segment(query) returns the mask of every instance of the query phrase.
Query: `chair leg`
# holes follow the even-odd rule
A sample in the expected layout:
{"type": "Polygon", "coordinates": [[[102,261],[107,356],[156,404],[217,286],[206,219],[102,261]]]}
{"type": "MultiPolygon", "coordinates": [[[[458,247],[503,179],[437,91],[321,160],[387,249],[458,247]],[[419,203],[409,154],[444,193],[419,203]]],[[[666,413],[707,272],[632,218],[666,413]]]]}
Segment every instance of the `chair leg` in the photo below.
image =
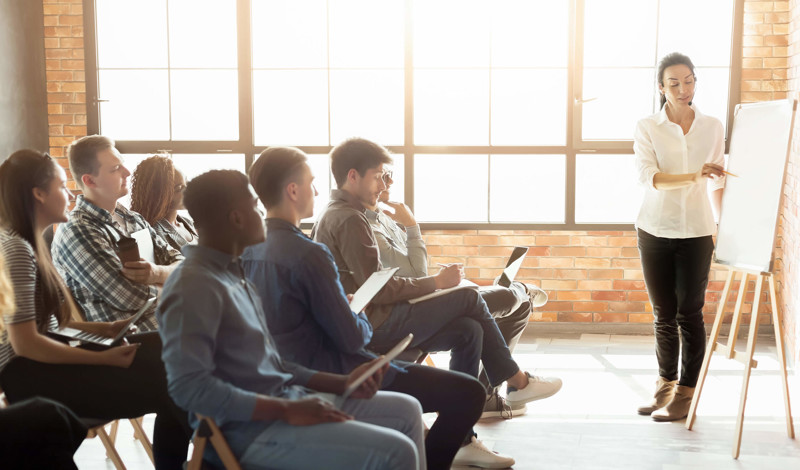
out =
{"type": "Polygon", "coordinates": [[[201,437],[196,434],[193,440],[193,451],[189,462],[188,462],[186,470],[201,470],[203,461],[203,456],[205,448],[207,441],[207,437],[201,437]]]}
{"type": "Polygon", "coordinates": [[[119,420],[114,420],[111,424],[111,429],[109,433],[108,433],[111,443],[114,444],[116,443],[116,439],[118,431],[119,424],[119,420]]]}
{"type": "Polygon", "coordinates": [[[431,367],[437,367],[429,354],[427,356],[426,354],[425,361],[426,365],[430,366],[431,367]]]}
{"type": "Polygon", "coordinates": [[[133,428],[134,432],[134,437],[139,440],[139,441],[148,455],[152,463],[155,465],[154,457],[151,443],[142,426],[143,416],[138,418],[130,419],[130,422],[133,428]]]}
{"type": "Polygon", "coordinates": [[[127,470],[119,455],[110,437],[104,427],[100,426],[91,430],[99,437],[105,448],[108,457],[114,463],[116,470],[127,470]]]}

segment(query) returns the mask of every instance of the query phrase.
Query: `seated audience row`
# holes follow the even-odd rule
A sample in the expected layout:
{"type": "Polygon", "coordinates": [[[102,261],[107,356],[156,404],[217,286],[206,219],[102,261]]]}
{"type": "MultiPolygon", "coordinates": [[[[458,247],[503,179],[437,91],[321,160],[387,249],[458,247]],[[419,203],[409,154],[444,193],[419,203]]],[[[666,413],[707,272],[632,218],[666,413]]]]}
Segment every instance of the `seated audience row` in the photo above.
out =
{"type": "MultiPolygon", "coordinates": [[[[213,171],[187,183],[168,156],[156,155],[143,161],[133,175],[131,211],[118,203],[128,192],[129,172],[110,138],[89,135],[74,142],[67,151],[73,176],[82,192],[69,216],[65,173],[50,156],[33,151],[18,151],[0,166],[0,185],[5,193],[25,195],[25,205],[0,204],[0,248],[8,258],[18,311],[9,319],[8,343],[0,344],[0,381],[12,403],[35,395],[59,400],[81,417],[116,419],[158,412],[154,439],[157,468],[177,468],[184,461],[190,432],[186,411],[214,416],[245,466],[315,465],[336,455],[341,468],[448,468],[452,463],[493,468],[513,465],[514,459],[487,450],[471,428],[481,415],[509,417],[523,412],[527,402],[548,397],[561,389],[560,379],[535,377],[519,369],[510,352],[543,292],[524,287],[458,291],[412,305],[406,300],[460,283],[464,268],[453,264],[434,276],[410,277],[395,276],[363,312],[352,312],[347,299],[387,256],[376,241],[387,234],[373,224],[385,217],[376,204],[391,183],[391,158],[385,148],[360,138],[347,141],[332,151],[332,168],[339,187],[314,230],[317,243],[299,231],[300,220],[313,215],[314,179],[303,152],[290,148],[268,148],[251,170],[251,179],[267,210],[267,240],[256,197],[245,175],[234,171],[213,171]],[[333,398],[377,357],[409,332],[416,336],[413,346],[425,352],[451,351],[451,371],[394,361],[390,368],[378,371],[349,399],[333,398]],[[111,337],[125,327],[129,316],[164,288],[164,298],[137,324],[145,333],[127,336],[132,343],[99,351],[50,340],[47,330],[67,326],[111,337]],[[123,247],[143,237],[152,241],[154,260],[126,259],[123,247]],[[422,443],[419,407],[440,414],[422,443]],[[57,222],[51,260],[41,232],[57,222]],[[310,443],[296,452],[275,453],[298,439],[310,443]],[[491,393],[477,381],[482,361],[491,393]],[[508,404],[495,391],[503,381],[508,383],[508,404]],[[332,453],[309,453],[317,442],[332,453]],[[192,219],[180,216],[185,201],[192,219]],[[353,416],[373,425],[350,423],[353,416]],[[348,444],[353,438],[364,451],[348,444]]],[[[391,205],[405,224],[382,227],[415,238],[420,233],[407,206],[391,205]]],[[[206,459],[219,463],[211,448],[206,459]]]]}
{"type": "MultiPolygon", "coordinates": [[[[184,411],[177,407],[169,396],[158,334],[150,333],[128,336],[131,343],[99,351],[76,347],[51,339],[47,334],[50,329],[66,326],[105,336],[114,336],[127,323],[123,320],[112,322],[87,322],[74,320],[80,316],[72,296],[53,266],[41,234],[50,224],[67,222],[67,208],[72,195],[66,187],[66,173],[49,155],[30,150],[22,150],[13,154],[0,165],[0,220],[3,226],[0,232],[0,252],[6,260],[15,299],[16,312],[6,318],[7,328],[0,338],[0,386],[12,404],[34,397],[43,397],[62,403],[80,417],[102,419],[134,418],[149,413],[157,413],[154,431],[154,457],[158,468],[180,468],[186,457],[191,431],[184,411]]],[[[76,252],[81,248],[69,247],[76,252]]]]}

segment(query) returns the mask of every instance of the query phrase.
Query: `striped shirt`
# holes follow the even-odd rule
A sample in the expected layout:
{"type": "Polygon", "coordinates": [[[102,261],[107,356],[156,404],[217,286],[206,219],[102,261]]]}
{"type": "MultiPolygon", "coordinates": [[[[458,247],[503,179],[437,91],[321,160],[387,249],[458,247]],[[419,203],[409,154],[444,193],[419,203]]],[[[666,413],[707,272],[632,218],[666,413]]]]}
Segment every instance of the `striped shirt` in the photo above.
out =
{"type": "MultiPolygon", "coordinates": [[[[4,316],[6,325],[22,323],[36,320],[36,312],[43,308],[42,290],[35,253],[31,244],[12,231],[2,230],[0,234],[0,250],[4,257],[15,299],[16,310],[13,314],[4,316]]],[[[0,334],[0,371],[15,355],[6,330],[0,334]]],[[[50,327],[57,327],[57,321],[55,316],[50,315],[50,327]]]]}
{"type": "MultiPolygon", "coordinates": [[[[156,265],[168,265],[183,258],[180,252],[169,246],[152,228],[141,215],[117,204],[113,219],[111,213],[95,205],[79,195],[69,221],[58,228],[53,241],[52,252],[54,264],[70,289],[76,302],[82,309],[87,320],[109,322],[127,318],[141,307],[147,299],[158,295],[157,286],[133,282],[122,275],[122,264],[114,249],[115,243],[107,229],[110,225],[127,236],[134,232],[148,228],[153,242],[156,265]]],[[[150,331],[158,329],[154,315],[155,305],[142,318],[138,324],[140,331],[150,331]]]]}

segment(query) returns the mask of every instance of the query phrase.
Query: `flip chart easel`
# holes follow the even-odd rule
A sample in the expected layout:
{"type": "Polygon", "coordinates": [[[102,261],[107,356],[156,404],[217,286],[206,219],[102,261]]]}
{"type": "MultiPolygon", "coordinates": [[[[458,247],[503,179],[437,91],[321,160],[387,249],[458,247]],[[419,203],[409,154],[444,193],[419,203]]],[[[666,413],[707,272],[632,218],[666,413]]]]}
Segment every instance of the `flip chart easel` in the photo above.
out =
{"type": "Polygon", "coordinates": [[[686,428],[691,430],[695,421],[697,408],[712,356],[715,351],[722,353],[724,357],[741,363],[745,365],[740,402],[737,417],[733,453],[735,459],[739,457],[742,435],[744,414],[750,377],[752,369],[757,368],[757,361],[753,359],[758,329],[758,309],[764,281],[768,281],[776,346],[785,407],[787,432],[789,438],[794,438],[794,430],[790,402],[783,342],[781,319],[779,314],[774,277],[772,273],[748,271],[729,267],[728,273],[711,333],[694,395],[686,422],[686,428]],[[735,347],[741,323],[743,302],[750,277],[755,275],[756,285],[747,341],[746,351],[737,351],[735,347]],[[722,324],[725,317],[725,307],[736,273],[742,274],[738,294],[733,313],[731,328],[726,345],[718,341],[722,324]]]}
{"type": "Polygon", "coordinates": [[[762,291],[766,281],[771,306],[777,356],[782,383],[788,437],[795,438],[791,411],[780,313],[778,306],[774,272],[774,252],[778,220],[797,102],[792,99],[737,105],[731,135],[728,170],[739,177],[728,177],[723,195],[714,262],[729,269],[686,423],[686,428],[691,430],[696,418],[696,413],[713,352],[720,352],[728,359],[744,364],[743,382],[735,430],[733,457],[738,458],[740,452],[744,415],[751,372],[759,364],[753,359],[758,329],[758,312],[762,291]],[[742,320],[742,307],[751,275],[755,277],[755,293],[745,351],[737,351],[735,347],[742,320]],[[726,316],[725,308],[736,274],[742,275],[727,343],[718,341],[722,324],[726,316]]]}

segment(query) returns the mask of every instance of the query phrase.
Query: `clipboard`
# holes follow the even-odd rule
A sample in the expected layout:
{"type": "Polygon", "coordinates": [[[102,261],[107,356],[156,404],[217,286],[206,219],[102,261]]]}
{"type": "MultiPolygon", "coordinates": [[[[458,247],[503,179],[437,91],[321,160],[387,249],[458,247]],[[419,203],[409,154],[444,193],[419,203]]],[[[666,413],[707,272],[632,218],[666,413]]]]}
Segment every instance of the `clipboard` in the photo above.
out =
{"type": "Polygon", "coordinates": [[[399,270],[399,266],[394,268],[389,268],[374,272],[362,285],[354,294],[349,306],[353,312],[357,313],[361,312],[393,276],[399,270]]]}
{"type": "Polygon", "coordinates": [[[153,242],[148,228],[144,228],[130,234],[130,237],[136,239],[140,257],[141,258],[155,265],[155,259],[153,242]]]}
{"type": "Polygon", "coordinates": [[[375,372],[395,358],[407,348],[413,339],[413,334],[409,334],[384,355],[361,375],[350,384],[342,395],[342,400],[346,399],[365,381],[375,373],[375,372]]]}

